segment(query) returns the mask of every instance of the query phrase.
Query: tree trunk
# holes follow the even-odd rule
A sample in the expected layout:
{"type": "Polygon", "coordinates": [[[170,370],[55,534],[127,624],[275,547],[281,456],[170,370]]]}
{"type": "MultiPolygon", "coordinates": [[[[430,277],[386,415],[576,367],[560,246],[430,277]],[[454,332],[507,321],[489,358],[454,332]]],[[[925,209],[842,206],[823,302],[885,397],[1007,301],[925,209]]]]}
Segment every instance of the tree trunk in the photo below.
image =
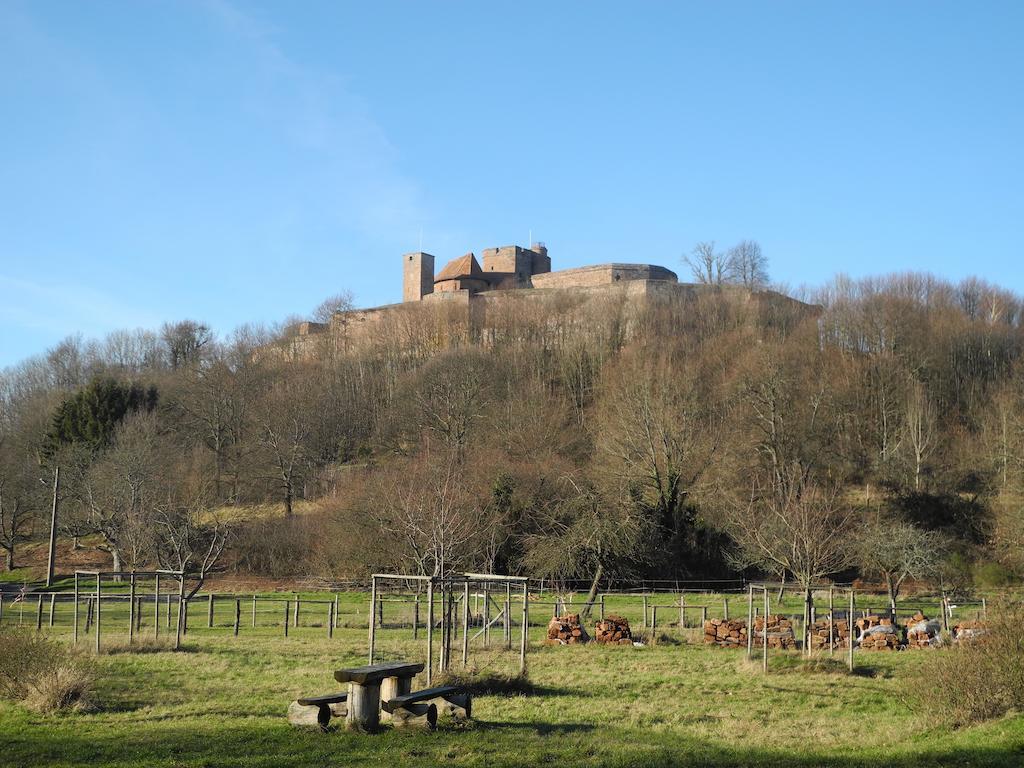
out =
{"type": "Polygon", "coordinates": [[[5,547],[5,559],[6,569],[9,573],[15,569],[14,556],[14,547],[12,546],[10,547],[5,547]]]}
{"type": "Polygon", "coordinates": [[[582,607],[579,613],[581,622],[585,621],[589,616],[592,609],[596,601],[600,581],[603,575],[603,565],[598,564],[585,603],[582,607]]]}
{"type": "Polygon", "coordinates": [[[889,597],[890,609],[890,617],[895,625],[896,619],[896,600],[897,594],[895,581],[892,576],[887,574],[886,577],[887,589],[889,597]]]}

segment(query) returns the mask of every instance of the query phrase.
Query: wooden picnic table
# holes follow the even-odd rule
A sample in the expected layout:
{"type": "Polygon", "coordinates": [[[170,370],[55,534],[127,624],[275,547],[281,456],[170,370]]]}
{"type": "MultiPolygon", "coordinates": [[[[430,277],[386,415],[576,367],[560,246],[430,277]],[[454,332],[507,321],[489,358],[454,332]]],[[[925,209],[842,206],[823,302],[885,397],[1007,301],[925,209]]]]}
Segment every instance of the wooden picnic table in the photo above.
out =
{"type": "Polygon", "coordinates": [[[349,684],[346,723],[347,727],[365,730],[374,730],[379,726],[381,713],[381,699],[388,700],[411,693],[412,679],[425,668],[423,663],[394,662],[376,664],[335,671],[335,679],[339,682],[349,684]]]}

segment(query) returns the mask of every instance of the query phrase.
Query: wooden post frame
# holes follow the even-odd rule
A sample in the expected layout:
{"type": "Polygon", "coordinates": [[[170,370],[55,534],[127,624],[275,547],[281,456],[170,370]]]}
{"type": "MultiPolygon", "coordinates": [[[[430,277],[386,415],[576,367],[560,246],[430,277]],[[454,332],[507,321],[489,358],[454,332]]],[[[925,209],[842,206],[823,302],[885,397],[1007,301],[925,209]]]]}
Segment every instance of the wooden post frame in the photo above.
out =
{"type": "Polygon", "coordinates": [[[752,645],[754,630],[753,588],[753,585],[748,585],[748,592],[747,628],[747,656],[748,660],[752,658],[752,645]]]}
{"type": "Polygon", "coordinates": [[[369,636],[368,641],[369,645],[368,664],[372,665],[374,662],[375,640],[376,618],[377,580],[376,574],[371,577],[371,590],[369,606],[369,636]]]}
{"type": "Polygon", "coordinates": [[[763,649],[762,656],[762,669],[765,674],[768,670],[768,620],[770,604],[769,592],[767,587],[763,587],[764,615],[762,627],[762,645],[763,649]]]}
{"type": "Polygon", "coordinates": [[[101,646],[101,604],[102,574],[97,573],[96,578],[96,595],[95,618],[95,652],[99,655],[101,646]]]}
{"type": "Polygon", "coordinates": [[[160,575],[159,573],[155,575],[154,600],[154,637],[155,639],[159,637],[160,610],[160,575]]]}
{"type": "Polygon", "coordinates": [[[129,589],[129,644],[133,644],[134,640],[136,613],[136,582],[135,573],[130,574],[129,589]]]}

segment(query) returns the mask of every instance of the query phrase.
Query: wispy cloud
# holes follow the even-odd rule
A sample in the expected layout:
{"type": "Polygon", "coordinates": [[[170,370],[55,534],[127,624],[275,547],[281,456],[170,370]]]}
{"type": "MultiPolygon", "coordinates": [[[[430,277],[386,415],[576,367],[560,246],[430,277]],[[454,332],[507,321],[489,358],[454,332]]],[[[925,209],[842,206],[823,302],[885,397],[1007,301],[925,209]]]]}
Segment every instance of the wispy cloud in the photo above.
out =
{"type": "Polygon", "coordinates": [[[369,237],[392,236],[395,231],[417,232],[431,218],[420,186],[399,168],[399,153],[373,115],[369,104],[339,74],[314,70],[295,61],[275,40],[276,28],[248,14],[226,0],[205,0],[203,6],[221,24],[223,31],[246,49],[253,60],[258,86],[249,96],[250,106],[269,121],[276,121],[286,138],[319,158],[324,188],[317,189],[330,213],[369,237]]]}
{"type": "Polygon", "coordinates": [[[5,335],[18,328],[39,331],[59,337],[79,332],[87,336],[99,336],[117,328],[132,327],[156,327],[161,320],[153,313],[86,286],[57,283],[41,283],[0,274],[0,293],[5,299],[0,305],[0,328],[5,328],[5,335]]]}

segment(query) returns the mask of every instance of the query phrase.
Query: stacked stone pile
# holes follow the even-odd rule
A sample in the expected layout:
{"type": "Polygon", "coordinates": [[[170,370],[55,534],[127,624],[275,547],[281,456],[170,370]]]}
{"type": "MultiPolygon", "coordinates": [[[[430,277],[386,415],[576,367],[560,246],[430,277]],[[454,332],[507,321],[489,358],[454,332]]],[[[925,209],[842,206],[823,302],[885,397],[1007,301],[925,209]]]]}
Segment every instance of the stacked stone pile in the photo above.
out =
{"type": "MultiPolygon", "coordinates": [[[[812,649],[830,649],[830,637],[829,622],[827,618],[817,620],[812,624],[810,640],[812,649]]],[[[849,647],[850,626],[849,621],[845,619],[834,620],[831,638],[832,642],[831,647],[835,649],[849,647]]]]}
{"type": "Polygon", "coordinates": [[[616,615],[608,615],[602,620],[597,621],[595,627],[595,638],[596,642],[604,644],[632,645],[633,641],[629,622],[623,617],[616,615]]]}
{"type": "MultiPolygon", "coordinates": [[[[792,621],[784,616],[770,614],[767,618],[767,644],[769,648],[782,649],[797,649],[797,644],[793,629],[792,621]]],[[[755,619],[754,630],[754,644],[763,643],[763,634],[765,626],[765,617],[760,616],[755,619]]]]}
{"type": "Polygon", "coordinates": [[[890,651],[899,649],[902,644],[901,634],[890,618],[870,615],[857,620],[855,624],[860,633],[859,644],[861,649],[871,651],[890,651]]]}
{"type": "Polygon", "coordinates": [[[746,621],[742,619],[730,620],[719,618],[715,618],[704,621],[704,643],[709,644],[714,644],[725,647],[747,646],[747,632],[746,621]]]}
{"type": "Polygon", "coordinates": [[[589,636],[580,622],[579,613],[575,614],[567,614],[552,618],[548,626],[546,644],[553,645],[582,644],[589,641],[589,636]]]}
{"type": "Polygon", "coordinates": [[[930,647],[941,643],[941,624],[935,620],[930,620],[919,611],[904,622],[907,635],[907,647],[913,649],[930,647]]]}

